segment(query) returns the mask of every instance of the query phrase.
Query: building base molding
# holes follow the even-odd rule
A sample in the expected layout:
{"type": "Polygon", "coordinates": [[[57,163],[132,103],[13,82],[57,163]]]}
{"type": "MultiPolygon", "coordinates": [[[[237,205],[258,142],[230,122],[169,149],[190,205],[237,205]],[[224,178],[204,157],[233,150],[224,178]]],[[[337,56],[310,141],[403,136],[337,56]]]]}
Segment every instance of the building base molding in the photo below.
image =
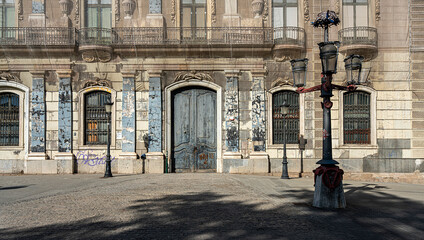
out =
{"type": "Polygon", "coordinates": [[[137,154],[134,152],[126,152],[120,154],[118,160],[118,173],[127,174],[141,174],[143,171],[143,162],[141,159],[137,159],[137,154]]]}
{"type": "Polygon", "coordinates": [[[251,168],[251,173],[269,173],[270,171],[270,166],[269,155],[265,152],[254,152],[250,154],[250,155],[249,167],[251,168]]]}
{"type": "Polygon", "coordinates": [[[57,163],[57,173],[60,174],[71,174],[75,173],[76,167],[75,157],[73,153],[67,152],[60,152],[55,155],[54,159],[57,163]]]}
{"type": "Polygon", "coordinates": [[[25,166],[25,173],[30,174],[57,174],[57,165],[55,160],[46,160],[48,159],[48,155],[44,152],[40,153],[34,152],[36,153],[30,153],[27,158],[25,166]]]}
{"type": "Polygon", "coordinates": [[[164,154],[161,152],[149,152],[151,153],[146,153],[145,166],[144,172],[147,173],[164,173],[165,167],[164,160],[165,162],[164,154]]]}
{"type": "Polygon", "coordinates": [[[240,167],[245,166],[249,163],[248,162],[247,159],[242,159],[242,154],[239,152],[225,152],[223,155],[223,173],[233,173],[234,170],[240,167]]]}

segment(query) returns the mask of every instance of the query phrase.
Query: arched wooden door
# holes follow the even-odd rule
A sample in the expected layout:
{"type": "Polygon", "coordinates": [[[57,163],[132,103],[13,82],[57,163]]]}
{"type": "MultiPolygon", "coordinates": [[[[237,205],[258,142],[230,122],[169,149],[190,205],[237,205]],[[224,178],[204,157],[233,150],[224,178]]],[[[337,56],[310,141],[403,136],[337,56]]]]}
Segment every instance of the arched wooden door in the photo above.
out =
{"type": "Polygon", "coordinates": [[[216,171],[216,151],[217,147],[216,120],[216,92],[206,88],[185,88],[173,92],[172,97],[172,147],[173,171],[177,172],[216,171]]]}

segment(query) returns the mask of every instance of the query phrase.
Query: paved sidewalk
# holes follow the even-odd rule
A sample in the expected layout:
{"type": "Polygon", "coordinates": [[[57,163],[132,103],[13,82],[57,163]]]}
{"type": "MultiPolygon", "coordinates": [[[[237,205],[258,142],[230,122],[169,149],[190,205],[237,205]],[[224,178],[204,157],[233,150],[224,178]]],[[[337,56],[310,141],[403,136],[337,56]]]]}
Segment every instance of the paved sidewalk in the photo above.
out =
{"type": "Polygon", "coordinates": [[[385,183],[373,183],[345,181],[344,184],[348,208],[332,211],[316,209],[311,206],[313,195],[313,178],[282,180],[277,177],[221,174],[173,174],[151,175],[121,175],[108,179],[102,179],[100,175],[85,175],[80,174],[43,176],[38,175],[8,176],[0,176],[0,239],[424,239],[424,185],[385,183]]]}

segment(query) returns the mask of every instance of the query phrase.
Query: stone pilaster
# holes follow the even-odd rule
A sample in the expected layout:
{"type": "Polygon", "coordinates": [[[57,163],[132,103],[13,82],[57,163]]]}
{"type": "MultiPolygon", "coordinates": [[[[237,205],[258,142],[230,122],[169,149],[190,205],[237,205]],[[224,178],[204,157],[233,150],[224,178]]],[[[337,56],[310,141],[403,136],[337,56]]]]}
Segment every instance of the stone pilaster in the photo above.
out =
{"type": "Polygon", "coordinates": [[[31,111],[30,115],[31,127],[31,139],[30,148],[31,152],[43,153],[46,149],[45,142],[46,144],[45,133],[46,116],[45,93],[45,87],[44,72],[33,73],[32,89],[31,98],[31,111]]]}
{"type": "Polygon", "coordinates": [[[58,147],[59,153],[56,154],[54,158],[57,162],[57,173],[74,173],[75,169],[75,158],[72,152],[72,101],[71,78],[71,71],[58,71],[57,73],[59,80],[59,91],[58,114],[58,147]]]}
{"type": "Polygon", "coordinates": [[[149,109],[148,118],[149,122],[148,143],[148,152],[146,155],[146,167],[145,172],[152,173],[164,173],[164,156],[162,152],[162,99],[161,80],[160,73],[156,72],[149,72],[149,109]]]}
{"type": "Polygon", "coordinates": [[[71,71],[67,72],[58,72],[59,82],[59,92],[58,115],[58,145],[59,152],[72,152],[72,101],[71,78],[71,71]]]}
{"type": "Polygon", "coordinates": [[[252,137],[253,147],[254,152],[250,153],[249,165],[251,173],[268,173],[270,165],[269,158],[268,154],[266,153],[265,142],[266,131],[265,104],[265,98],[264,79],[265,71],[261,71],[257,72],[252,72],[252,108],[251,112],[252,120],[252,137]]]}
{"type": "Polygon", "coordinates": [[[48,158],[45,152],[46,150],[46,116],[45,93],[45,88],[44,71],[39,72],[31,72],[33,76],[32,84],[31,101],[30,121],[31,129],[31,133],[30,152],[28,155],[26,167],[26,173],[32,174],[43,173],[57,173],[57,166],[50,161],[48,162],[45,160],[48,158]],[[56,169],[56,172],[53,171],[56,169]]]}
{"type": "Polygon", "coordinates": [[[254,150],[256,152],[261,151],[265,151],[265,135],[266,131],[265,108],[265,99],[264,80],[264,76],[252,74],[252,129],[252,138],[254,150]]]}
{"type": "Polygon", "coordinates": [[[227,78],[226,84],[225,99],[225,126],[226,130],[225,143],[227,150],[227,152],[239,152],[239,110],[238,79],[238,75],[233,72],[226,72],[227,78]]]}
{"type": "Polygon", "coordinates": [[[239,98],[238,83],[239,71],[225,71],[226,77],[225,106],[225,141],[226,151],[223,156],[223,172],[230,172],[233,165],[234,166],[245,165],[241,161],[242,157],[239,146],[239,98]]]}
{"type": "Polygon", "coordinates": [[[122,152],[120,155],[118,162],[118,173],[142,173],[142,162],[139,160],[137,160],[137,154],[135,153],[136,139],[136,114],[135,109],[136,105],[135,86],[135,72],[122,72],[123,79],[122,106],[122,152]]]}

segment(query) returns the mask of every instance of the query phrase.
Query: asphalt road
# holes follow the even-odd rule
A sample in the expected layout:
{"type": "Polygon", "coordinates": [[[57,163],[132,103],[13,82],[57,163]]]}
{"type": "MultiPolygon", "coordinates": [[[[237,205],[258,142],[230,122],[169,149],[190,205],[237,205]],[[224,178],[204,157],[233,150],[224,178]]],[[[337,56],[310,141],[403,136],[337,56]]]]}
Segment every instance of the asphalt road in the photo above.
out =
{"type": "Polygon", "coordinates": [[[347,203],[347,208],[342,210],[325,210],[313,208],[311,204],[313,196],[313,179],[298,179],[282,180],[277,177],[201,173],[197,174],[121,175],[104,180],[100,175],[62,175],[44,176],[38,175],[0,176],[0,239],[424,239],[424,185],[385,183],[374,183],[345,181],[344,186],[347,203]]]}

